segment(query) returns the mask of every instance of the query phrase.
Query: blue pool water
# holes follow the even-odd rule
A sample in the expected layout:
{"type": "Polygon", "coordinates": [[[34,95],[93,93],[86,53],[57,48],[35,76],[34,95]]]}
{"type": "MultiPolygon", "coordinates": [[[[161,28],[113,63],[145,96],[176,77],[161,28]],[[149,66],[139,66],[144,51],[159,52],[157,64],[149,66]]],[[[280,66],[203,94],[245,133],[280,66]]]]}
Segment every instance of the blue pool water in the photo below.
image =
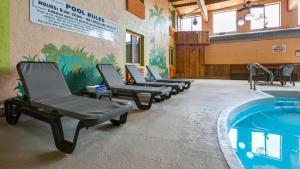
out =
{"type": "Polygon", "coordinates": [[[232,146],[243,165],[247,169],[300,169],[300,98],[273,98],[271,99],[264,99],[252,102],[249,103],[238,108],[229,122],[229,129],[228,134],[232,146]]]}

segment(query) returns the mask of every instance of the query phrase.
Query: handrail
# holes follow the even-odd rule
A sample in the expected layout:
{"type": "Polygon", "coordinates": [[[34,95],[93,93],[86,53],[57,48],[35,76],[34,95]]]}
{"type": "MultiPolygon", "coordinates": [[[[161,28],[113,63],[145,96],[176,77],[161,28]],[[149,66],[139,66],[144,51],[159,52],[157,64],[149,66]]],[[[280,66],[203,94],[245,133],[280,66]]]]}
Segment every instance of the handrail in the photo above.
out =
{"type": "Polygon", "coordinates": [[[250,89],[256,90],[256,81],[255,79],[253,84],[253,75],[254,75],[253,73],[255,72],[255,75],[257,71],[255,70],[260,69],[262,70],[269,75],[268,77],[271,85],[273,85],[274,77],[273,72],[269,70],[265,67],[261,65],[258,63],[252,63],[254,64],[250,64],[249,70],[249,74],[250,78],[249,76],[250,85],[250,89]]]}

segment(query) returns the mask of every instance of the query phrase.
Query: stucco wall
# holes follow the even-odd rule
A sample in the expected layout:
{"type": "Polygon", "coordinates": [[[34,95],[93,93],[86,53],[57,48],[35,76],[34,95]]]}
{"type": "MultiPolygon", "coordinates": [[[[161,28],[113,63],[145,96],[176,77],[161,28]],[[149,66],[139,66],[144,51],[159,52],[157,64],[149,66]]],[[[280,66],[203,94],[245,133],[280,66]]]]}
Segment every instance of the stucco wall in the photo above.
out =
{"type": "MultiPolygon", "coordinates": [[[[157,3],[158,7],[163,9],[163,16],[165,19],[165,30],[164,34],[168,35],[168,31],[167,27],[169,24],[168,0],[149,0],[145,1],[146,11],[146,19],[142,20],[130,13],[126,9],[126,0],[91,0],[87,1],[79,0],[65,0],[66,2],[104,17],[118,24],[120,29],[119,36],[120,41],[116,43],[88,36],[40,25],[31,23],[29,20],[29,0],[10,0],[10,27],[11,25],[10,34],[11,35],[10,42],[11,46],[10,51],[10,68],[11,72],[5,76],[1,75],[0,78],[0,86],[1,90],[0,95],[0,102],[12,96],[16,95],[14,88],[17,84],[17,78],[18,78],[15,67],[18,62],[25,59],[21,56],[37,55],[40,59],[44,57],[41,51],[45,44],[53,44],[58,47],[65,45],[71,48],[84,48],[87,53],[94,54],[96,58],[100,59],[109,54],[113,54],[116,58],[118,65],[124,70],[125,58],[125,36],[126,28],[145,36],[145,59],[144,57],[145,64],[148,64],[151,50],[154,48],[153,43],[153,39],[159,39],[160,35],[154,27],[154,19],[150,19],[150,9],[154,9],[155,4],[157,3]]],[[[165,49],[165,56],[168,56],[168,47],[169,37],[167,36],[163,38],[161,45],[165,49]]],[[[2,4],[0,7],[2,12],[2,4]]]]}

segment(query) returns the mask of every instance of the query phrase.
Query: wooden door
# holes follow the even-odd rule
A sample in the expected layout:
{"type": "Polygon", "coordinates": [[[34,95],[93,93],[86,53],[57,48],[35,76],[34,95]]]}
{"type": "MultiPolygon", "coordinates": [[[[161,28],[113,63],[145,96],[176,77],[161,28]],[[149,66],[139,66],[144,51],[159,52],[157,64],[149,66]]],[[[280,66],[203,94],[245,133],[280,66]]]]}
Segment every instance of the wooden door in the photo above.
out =
{"type": "Polygon", "coordinates": [[[176,60],[176,76],[179,78],[200,78],[204,77],[204,66],[203,68],[204,60],[204,47],[197,45],[177,45],[176,60]]]}

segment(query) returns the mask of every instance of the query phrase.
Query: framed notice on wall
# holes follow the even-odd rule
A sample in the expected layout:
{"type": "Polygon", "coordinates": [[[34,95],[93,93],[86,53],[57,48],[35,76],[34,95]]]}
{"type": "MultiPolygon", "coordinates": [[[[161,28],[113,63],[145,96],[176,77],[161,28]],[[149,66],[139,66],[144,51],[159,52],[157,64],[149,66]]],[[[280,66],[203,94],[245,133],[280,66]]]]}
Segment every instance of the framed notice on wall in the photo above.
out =
{"type": "Polygon", "coordinates": [[[273,45],[272,49],[273,53],[285,53],[286,51],[286,45],[284,44],[277,44],[273,45]]]}
{"type": "MultiPolygon", "coordinates": [[[[118,37],[119,29],[118,25],[104,18],[93,13],[83,9],[64,2],[63,0],[30,0],[30,21],[34,23],[65,30],[99,38],[115,42],[118,42],[118,37]]],[[[87,0],[86,3],[90,3],[87,0]]]]}

